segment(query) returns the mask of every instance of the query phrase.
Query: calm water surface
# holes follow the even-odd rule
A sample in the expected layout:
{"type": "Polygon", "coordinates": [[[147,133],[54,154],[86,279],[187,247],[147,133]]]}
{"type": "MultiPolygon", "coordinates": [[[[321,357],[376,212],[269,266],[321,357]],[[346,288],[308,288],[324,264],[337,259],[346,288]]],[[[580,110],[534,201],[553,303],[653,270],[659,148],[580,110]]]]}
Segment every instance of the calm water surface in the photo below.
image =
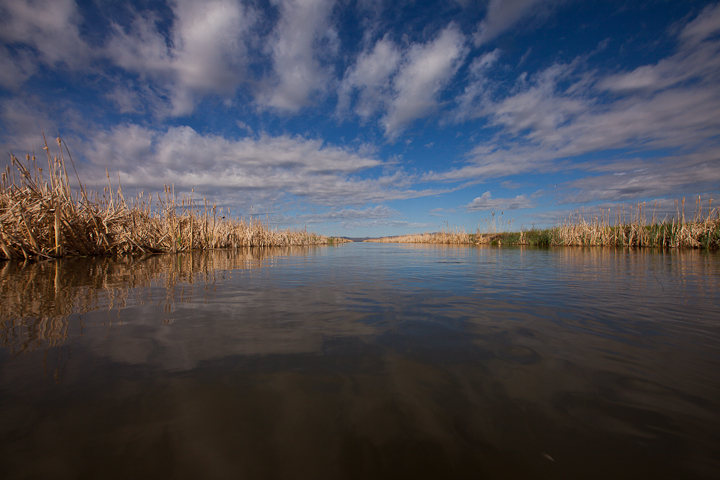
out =
{"type": "Polygon", "coordinates": [[[717,253],[610,249],[549,249],[370,244],[350,244],[336,247],[164,255],[135,260],[79,259],[28,265],[0,263],[0,470],[2,478],[226,478],[230,479],[433,478],[720,478],[720,257],[717,253]]]}

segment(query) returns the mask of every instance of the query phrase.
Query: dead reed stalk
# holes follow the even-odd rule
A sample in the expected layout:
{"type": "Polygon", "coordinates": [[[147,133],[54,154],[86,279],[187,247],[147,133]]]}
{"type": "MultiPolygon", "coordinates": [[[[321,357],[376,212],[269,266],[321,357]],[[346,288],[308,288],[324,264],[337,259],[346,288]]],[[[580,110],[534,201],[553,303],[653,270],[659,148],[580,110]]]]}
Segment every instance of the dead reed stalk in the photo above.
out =
{"type": "MultiPolygon", "coordinates": [[[[62,140],[57,138],[61,156],[52,156],[46,141],[44,149],[47,153],[47,172],[40,167],[35,156],[27,155],[24,163],[11,154],[12,169],[7,167],[0,184],[0,259],[37,259],[54,257],[140,254],[226,248],[315,245],[344,242],[342,240],[297,230],[274,230],[256,218],[248,220],[228,217],[221,209],[205,200],[202,211],[192,198],[182,197],[179,201],[174,193],[174,186],[165,188],[164,200],[159,194],[153,206],[153,194],[146,198],[142,192],[128,204],[123,194],[121,184],[115,192],[109,186],[101,192],[89,193],[78,179],[79,187],[73,190],[68,176],[62,140]]],[[[72,163],[67,147],[68,160],[72,163]]]]}
{"type": "MultiPolygon", "coordinates": [[[[693,248],[716,249],[720,248],[720,211],[709,201],[705,210],[699,197],[697,198],[694,217],[690,222],[685,218],[684,209],[685,199],[677,203],[677,217],[658,221],[655,209],[649,223],[645,204],[638,204],[635,209],[618,208],[613,216],[612,210],[600,210],[592,215],[587,215],[583,212],[576,213],[560,224],[547,230],[531,230],[516,232],[498,231],[493,213],[488,233],[481,233],[479,229],[475,234],[467,234],[463,229],[365,240],[369,242],[400,243],[470,244],[524,245],[593,246],[682,248],[693,248]]],[[[500,221],[501,227],[512,223],[500,221]]]]}
{"type": "Polygon", "coordinates": [[[551,231],[552,245],[586,245],[636,247],[696,248],[715,249],[720,248],[720,213],[717,208],[712,208],[712,199],[708,203],[707,213],[704,211],[700,197],[696,201],[695,214],[690,222],[686,219],[684,211],[685,197],[681,202],[677,202],[677,216],[659,222],[654,212],[649,223],[645,204],[639,204],[632,210],[618,209],[614,216],[615,220],[612,224],[610,210],[602,211],[588,219],[585,214],[577,213],[551,231]]]}

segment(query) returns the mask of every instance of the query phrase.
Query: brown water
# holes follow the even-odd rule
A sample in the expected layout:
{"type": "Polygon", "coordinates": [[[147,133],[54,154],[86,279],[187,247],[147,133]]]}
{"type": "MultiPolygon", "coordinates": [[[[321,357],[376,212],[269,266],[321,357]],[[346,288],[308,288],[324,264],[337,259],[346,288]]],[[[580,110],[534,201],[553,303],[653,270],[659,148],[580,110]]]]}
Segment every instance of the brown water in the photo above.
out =
{"type": "Polygon", "coordinates": [[[0,478],[367,478],[720,478],[720,255],[707,252],[562,248],[550,249],[369,244],[350,244],[336,247],[164,255],[135,260],[81,259],[27,265],[0,263],[0,478]]]}

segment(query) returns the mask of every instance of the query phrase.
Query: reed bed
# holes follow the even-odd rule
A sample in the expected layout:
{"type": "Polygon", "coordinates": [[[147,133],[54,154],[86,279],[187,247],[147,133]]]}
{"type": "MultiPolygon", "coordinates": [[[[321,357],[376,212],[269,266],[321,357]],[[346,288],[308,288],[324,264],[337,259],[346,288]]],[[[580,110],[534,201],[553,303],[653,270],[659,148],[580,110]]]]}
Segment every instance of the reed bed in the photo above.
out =
{"type": "Polygon", "coordinates": [[[677,203],[677,216],[659,221],[654,213],[648,222],[645,204],[639,204],[633,210],[618,209],[613,216],[610,210],[603,210],[591,216],[578,212],[560,224],[549,229],[534,229],[517,232],[498,232],[493,223],[489,228],[490,232],[468,234],[462,229],[432,233],[426,233],[365,240],[369,242],[398,243],[471,244],[569,246],[601,246],[720,249],[720,212],[717,207],[713,208],[711,199],[704,209],[699,197],[696,202],[694,217],[688,221],[685,216],[685,199],[677,203]]]}
{"type": "Polygon", "coordinates": [[[464,229],[444,229],[439,232],[426,233],[397,236],[377,238],[364,240],[364,242],[387,243],[415,243],[438,244],[464,244],[473,243],[471,234],[466,233],[464,229]]]}
{"type": "Polygon", "coordinates": [[[685,219],[685,197],[681,202],[677,202],[677,216],[659,222],[654,213],[649,223],[646,217],[647,210],[645,204],[638,204],[636,208],[626,213],[625,209],[617,209],[613,224],[610,211],[603,212],[588,219],[582,213],[577,213],[550,231],[550,244],[555,245],[583,245],[644,247],[693,248],[716,249],[720,248],[720,213],[717,208],[713,208],[711,199],[705,211],[699,197],[695,205],[695,214],[691,220],[685,219]]]}
{"type": "MultiPolygon", "coordinates": [[[[67,170],[67,163],[62,151],[62,140],[57,138],[61,156],[52,157],[46,141],[47,171],[40,167],[35,156],[26,155],[26,163],[11,155],[12,168],[7,166],[0,183],[0,259],[36,259],[56,257],[161,253],[224,248],[320,245],[342,243],[347,240],[319,235],[302,230],[275,230],[256,218],[232,218],[220,208],[206,200],[199,204],[191,197],[176,198],[173,187],[166,186],[163,197],[159,194],[146,196],[142,193],[128,202],[123,195],[121,184],[116,191],[109,186],[101,192],[88,192],[77,177],[79,188],[72,189],[67,170]]],[[[72,158],[66,148],[68,159],[73,168],[72,158]]]]}

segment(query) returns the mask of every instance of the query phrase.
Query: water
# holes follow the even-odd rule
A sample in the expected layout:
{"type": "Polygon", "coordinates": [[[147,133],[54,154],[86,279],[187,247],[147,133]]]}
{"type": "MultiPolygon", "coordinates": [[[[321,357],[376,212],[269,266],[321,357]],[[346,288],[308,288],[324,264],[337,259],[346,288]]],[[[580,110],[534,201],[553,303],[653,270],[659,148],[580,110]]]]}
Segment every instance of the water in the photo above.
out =
{"type": "Polygon", "coordinates": [[[0,263],[0,470],[5,478],[416,478],[720,478],[720,255],[706,252],[563,248],[551,249],[371,244],[350,244],[336,247],[163,255],[134,260],[82,259],[26,265],[0,263]]]}

